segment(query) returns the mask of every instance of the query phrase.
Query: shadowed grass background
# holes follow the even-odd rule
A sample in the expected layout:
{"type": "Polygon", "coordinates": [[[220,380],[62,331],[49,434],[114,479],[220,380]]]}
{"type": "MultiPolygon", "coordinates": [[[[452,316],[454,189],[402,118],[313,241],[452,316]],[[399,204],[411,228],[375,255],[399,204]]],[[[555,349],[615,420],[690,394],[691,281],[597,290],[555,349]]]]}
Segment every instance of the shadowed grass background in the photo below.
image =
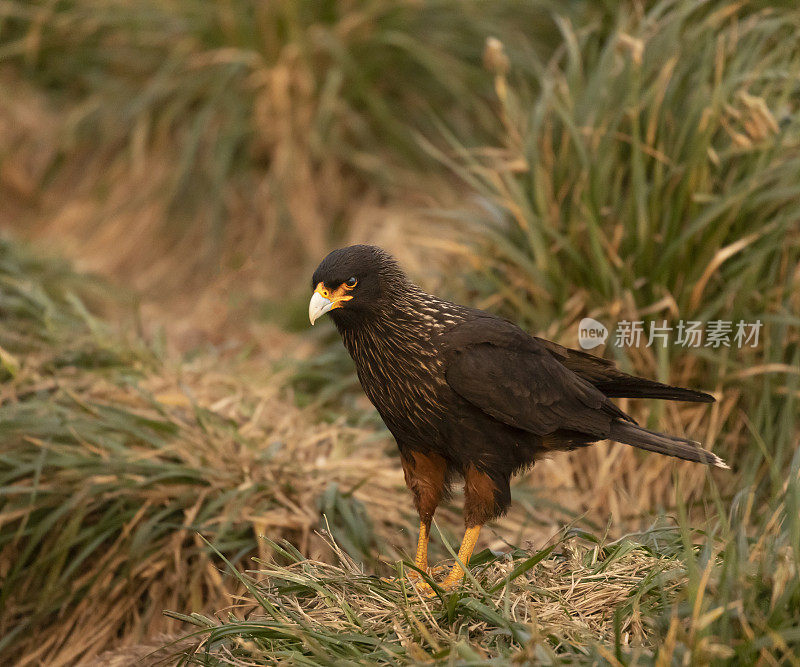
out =
{"type": "MultiPolygon", "coordinates": [[[[797,474],[800,281],[800,162],[798,10],[791,3],[667,2],[641,3],[196,2],[89,0],[49,3],[6,1],[0,7],[0,225],[36,243],[35,251],[6,240],[0,260],[0,361],[3,366],[0,648],[25,663],[69,664],[113,647],[186,629],[160,612],[197,624],[209,643],[193,659],[201,662],[346,659],[391,660],[527,658],[666,664],[670,659],[793,662],[800,611],[797,474]],[[414,521],[392,445],[357,385],[351,364],[329,326],[306,332],[307,275],[328,248],[364,239],[388,246],[426,288],[498,312],[539,333],[574,347],[578,320],[745,320],[765,323],[757,349],[606,348],[627,371],[716,393],[714,406],[625,404],[643,423],[700,438],[734,466],[730,475],[606,444],[541,463],[514,487],[515,509],[488,534],[492,546],[521,545],[506,558],[483,552],[469,596],[421,604],[410,591],[369,577],[387,573],[414,546],[414,521]],[[113,290],[51,259],[37,259],[44,249],[71,257],[78,266],[126,288],[113,290]],[[238,579],[222,574],[223,556],[241,570],[259,553],[264,569],[238,579]]],[[[457,500],[437,517],[445,539],[458,544],[457,500]]]]}

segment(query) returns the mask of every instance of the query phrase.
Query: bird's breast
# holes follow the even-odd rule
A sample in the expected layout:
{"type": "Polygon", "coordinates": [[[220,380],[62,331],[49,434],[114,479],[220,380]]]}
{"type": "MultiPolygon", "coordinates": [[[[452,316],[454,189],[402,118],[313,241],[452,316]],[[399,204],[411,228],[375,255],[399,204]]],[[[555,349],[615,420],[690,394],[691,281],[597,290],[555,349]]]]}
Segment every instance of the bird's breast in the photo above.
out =
{"type": "Polygon", "coordinates": [[[441,361],[432,345],[425,340],[406,339],[396,340],[383,336],[355,337],[345,339],[345,344],[355,362],[359,379],[365,392],[391,430],[428,437],[440,431],[447,408],[446,404],[447,386],[441,361]]]}

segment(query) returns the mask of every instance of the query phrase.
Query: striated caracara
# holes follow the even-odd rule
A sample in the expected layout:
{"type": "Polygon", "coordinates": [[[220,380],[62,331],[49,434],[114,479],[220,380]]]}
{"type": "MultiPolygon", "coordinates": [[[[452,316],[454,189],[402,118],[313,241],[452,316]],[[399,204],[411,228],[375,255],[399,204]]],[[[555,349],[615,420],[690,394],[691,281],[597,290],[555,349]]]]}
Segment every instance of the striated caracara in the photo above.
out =
{"type": "MultiPolygon", "coordinates": [[[[510,476],[550,451],[577,449],[605,439],[708,465],[727,467],[719,457],[700,447],[698,442],[643,429],[609,399],[622,397],[711,402],[715,399],[706,393],[671,386],[625,374],[609,361],[529,335],[511,322],[482,311],[437,299],[410,282],[392,257],[377,246],[356,245],[331,252],[313,274],[309,316],[311,323],[329,312],[354,362],[362,387],[398,443],[405,478],[421,520],[415,566],[427,569],[427,544],[432,518],[455,476],[464,478],[464,515],[466,532],[457,556],[467,565],[483,524],[507,510],[510,500],[510,476]]],[[[443,582],[444,588],[456,587],[464,573],[457,562],[443,582]]]]}

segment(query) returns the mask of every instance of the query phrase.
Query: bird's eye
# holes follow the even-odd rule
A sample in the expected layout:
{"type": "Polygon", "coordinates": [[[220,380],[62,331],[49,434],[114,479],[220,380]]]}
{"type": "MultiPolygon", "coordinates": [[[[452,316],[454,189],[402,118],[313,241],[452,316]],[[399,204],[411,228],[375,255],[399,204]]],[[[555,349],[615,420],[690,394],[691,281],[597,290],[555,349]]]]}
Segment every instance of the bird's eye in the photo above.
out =
{"type": "Polygon", "coordinates": [[[351,277],[344,283],[347,287],[351,288],[355,287],[358,281],[355,277],[351,277]]]}

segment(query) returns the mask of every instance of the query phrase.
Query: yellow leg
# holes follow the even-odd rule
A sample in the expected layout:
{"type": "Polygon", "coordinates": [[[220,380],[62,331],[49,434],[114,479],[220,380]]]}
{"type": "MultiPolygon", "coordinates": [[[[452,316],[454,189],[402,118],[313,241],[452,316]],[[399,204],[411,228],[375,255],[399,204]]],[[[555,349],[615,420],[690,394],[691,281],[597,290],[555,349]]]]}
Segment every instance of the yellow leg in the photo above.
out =
{"type": "MultiPolygon", "coordinates": [[[[458,559],[466,567],[468,564],[478,539],[482,526],[478,525],[467,528],[458,553],[458,559]]],[[[442,583],[442,587],[448,590],[456,587],[460,582],[464,575],[464,571],[458,561],[457,561],[447,576],[442,583]]]]}
{"type": "Polygon", "coordinates": [[[429,530],[429,526],[424,522],[420,523],[419,535],[416,554],[414,563],[416,567],[423,571],[427,571],[428,561],[428,556],[427,552],[428,548],[429,530]]]}

